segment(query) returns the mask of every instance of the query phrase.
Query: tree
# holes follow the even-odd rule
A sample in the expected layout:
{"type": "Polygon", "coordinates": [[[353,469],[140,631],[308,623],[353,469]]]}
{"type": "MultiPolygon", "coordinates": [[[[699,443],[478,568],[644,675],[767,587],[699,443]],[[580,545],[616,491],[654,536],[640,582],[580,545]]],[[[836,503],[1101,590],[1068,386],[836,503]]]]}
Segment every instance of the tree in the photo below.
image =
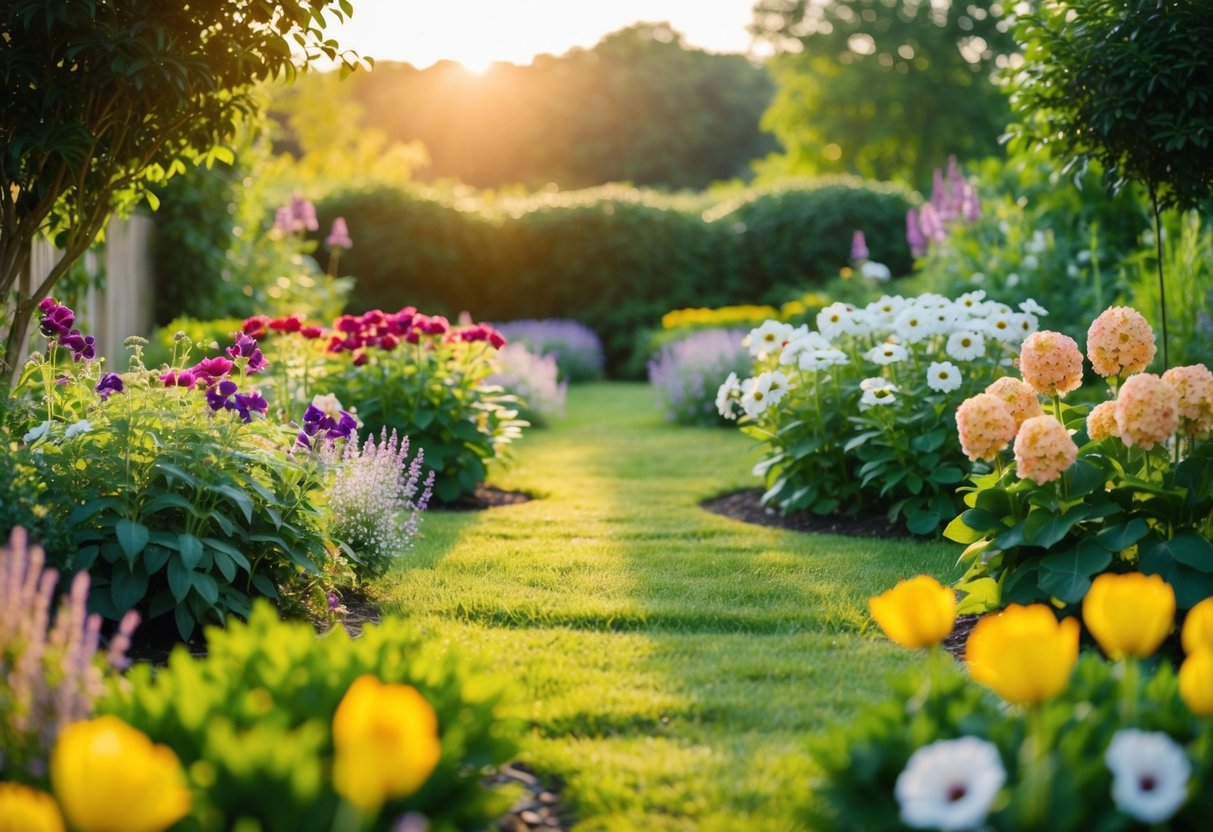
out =
{"type": "Polygon", "coordinates": [[[1153,211],[1158,268],[1164,367],[1168,360],[1161,221],[1162,210],[1194,208],[1213,191],[1213,4],[1200,0],[1045,0],[1038,13],[1024,17],[1016,34],[1025,43],[1024,62],[1014,80],[1012,100],[1019,123],[1012,128],[1013,145],[1046,149],[1080,174],[1092,160],[1099,163],[1114,191],[1133,180],[1146,186],[1153,211]]]}
{"type": "MultiPolygon", "coordinates": [[[[340,21],[353,12],[350,0],[192,0],[189,4],[154,0],[7,0],[0,10],[0,244],[0,297],[13,305],[2,361],[16,357],[38,302],[96,239],[113,212],[128,210],[148,195],[148,187],[186,169],[186,165],[231,159],[225,147],[244,119],[258,108],[252,85],[295,72],[322,58],[340,62],[345,70],[353,69],[359,60],[322,36],[329,18],[340,21]],[[31,242],[41,234],[49,234],[64,254],[39,284],[23,289],[18,283],[28,264],[31,242]]],[[[6,377],[17,369],[6,364],[6,377]]]]}
{"type": "Polygon", "coordinates": [[[1005,3],[976,0],[965,3],[937,0],[760,0],[755,7],[752,33],[778,50],[770,66],[778,87],[775,98],[763,119],[763,126],[777,135],[787,153],[765,164],[798,173],[850,172],[881,179],[900,177],[921,187],[929,181],[930,172],[950,155],[969,159],[992,154],[1010,116],[1007,101],[991,78],[996,68],[1009,64],[1014,45],[1005,3]]]}

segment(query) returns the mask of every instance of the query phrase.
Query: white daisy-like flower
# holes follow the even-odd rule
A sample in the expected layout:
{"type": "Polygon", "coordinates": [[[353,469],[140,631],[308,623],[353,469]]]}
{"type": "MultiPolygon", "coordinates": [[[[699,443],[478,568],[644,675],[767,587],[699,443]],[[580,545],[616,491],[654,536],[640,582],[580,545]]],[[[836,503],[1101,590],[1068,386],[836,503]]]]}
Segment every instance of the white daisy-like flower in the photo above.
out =
{"type": "Polygon", "coordinates": [[[977,332],[970,330],[960,330],[951,334],[946,343],[945,349],[948,356],[954,360],[963,361],[969,361],[984,355],[985,349],[984,337],[977,332]]]}
{"type": "Polygon", "coordinates": [[[769,404],[774,405],[784,397],[788,391],[789,387],[788,377],[782,372],[774,371],[769,373],[765,373],[762,375],[769,377],[766,383],[769,399],[769,404]]]}
{"type": "Polygon", "coordinates": [[[952,363],[946,362],[932,362],[929,366],[927,372],[927,384],[930,389],[939,392],[949,392],[958,388],[962,382],[962,375],[958,367],[952,363]]]}
{"type": "Polygon", "coordinates": [[[70,439],[76,436],[89,431],[92,427],[91,422],[85,418],[74,423],[67,428],[64,434],[64,439],[70,439]]]}
{"type": "Polygon", "coordinates": [[[796,335],[782,350],[779,360],[779,364],[791,366],[796,365],[803,354],[820,349],[828,348],[830,345],[828,340],[818,333],[810,331],[805,328],[803,332],[799,332],[799,327],[796,335]]]}
{"type": "Polygon", "coordinates": [[[879,282],[888,282],[891,278],[891,271],[887,265],[873,261],[865,261],[859,268],[860,274],[865,278],[879,282]]]}
{"type": "Polygon", "coordinates": [[[1184,750],[1165,733],[1123,729],[1114,734],[1104,759],[1113,775],[1112,798],[1122,812],[1145,824],[1160,824],[1169,820],[1182,806],[1186,800],[1191,767],[1184,750]]]}
{"type": "Polygon", "coordinates": [[[936,829],[949,832],[978,829],[984,824],[995,799],[1005,783],[1007,775],[997,748],[990,742],[972,736],[949,740],[940,740],[916,750],[897,779],[894,792],[900,808],[900,820],[909,827],[917,829],[936,829]]]}
{"type": "Polygon", "coordinates": [[[900,339],[908,343],[918,343],[933,334],[932,320],[928,312],[915,305],[911,305],[898,314],[893,323],[894,328],[900,339]]]}
{"type": "Polygon", "coordinates": [[[766,372],[754,378],[747,379],[741,383],[740,403],[746,414],[752,418],[756,418],[781,399],[786,394],[788,387],[787,376],[781,372],[766,372]]]}
{"type": "Polygon", "coordinates": [[[949,304],[949,306],[936,308],[930,311],[928,317],[933,334],[945,334],[956,328],[960,318],[960,314],[956,308],[949,304]]]}
{"type": "Polygon", "coordinates": [[[865,311],[871,319],[887,324],[891,323],[895,317],[907,304],[906,299],[901,296],[893,296],[885,295],[865,307],[865,311]]]}
{"type": "Polygon", "coordinates": [[[1028,313],[1016,313],[1011,316],[1012,325],[1018,332],[1017,338],[1021,340],[1026,338],[1038,330],[1038,321],[1035,315],[1028,313]]]}
{"type": "Polygon", "coordinates": [[[840,302],[835,302],[824,308],[819,312],[816,318],[817,327],[821,334],[827,338],[832,339],[844,334],[853,334],[856,327],[853,316],[857,310],[854,306],[840,302]]]}
{"type": "Polygon", "coordinates": [[[886,366],[906,359],[909,353],[905,347],[899,344],[886,342],[873,347],[863,355],[866,359],[879,365],[886,366]]]}
{"type": "Polygon", "coordinates": [[[1048,316],[1047,310],[1031,297],[1019,304],[1019,309],[1025,313],[1037,316],[1048,316]]]}
{"type": "Polygon", "coordinates": [[[768,320],[750,332],[743,341],[743,345],[748,348],[752,357],[761,359],[770,354],[782,349],[788,342],[792,340],[794,329],[791,325],[775,320],[768,320]]]}
{"type": "Polygon", "coordinates": [[[972,312],[981,308],[986,295],[985,290],[975,290],[962,294],[956,301],[956,305],[972,312]]]}
{"type": "Polygon", "coordinates": [[[736,418],[736,412],[733,404],[741,397],[741,385],[736,372],[731,372],[723,384],[719,387],[715,401],[716,408],[722,417],[732,420],[736,418]]]}
{"type": "Polygon", "coordinates": [[[829,347],[814,351],[814,359],[820,366],[824,367],[837,366],[849,363],[849,358],[845,352],[833,347],[829,347]]]}
{"type": "Polygon", "coordinates": [[[995,313],[985,323],[984,332],[1002,343],[1011,343],[1024,338],[1020,334],[1020,329],[1016,324],[1013,314],[1001,314],[995,313]]]}
{"type": "Polygon", "coordinates": [[[896,385],[884,378],[877,377],[862,380],[860,387],[863,392],[859,404],[861,411],[873,406],[888,405],[896,403],[896,395],[899,391],[896,385]]]}

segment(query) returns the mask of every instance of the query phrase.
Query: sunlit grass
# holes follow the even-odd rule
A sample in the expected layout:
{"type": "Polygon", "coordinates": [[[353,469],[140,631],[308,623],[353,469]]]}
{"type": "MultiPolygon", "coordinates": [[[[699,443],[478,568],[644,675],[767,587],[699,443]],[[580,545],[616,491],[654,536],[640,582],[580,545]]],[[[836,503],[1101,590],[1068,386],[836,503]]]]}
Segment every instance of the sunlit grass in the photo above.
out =
{"type": "Polygon", "coordinates": [[[697,505],[706,497],[755,484],[748,471],[756,456],[738,431],[673,427],[662,422],[642,385],[600,384],[571,390],[567,420],[520,443],[518,467],[493,477],[498,486],[541,494],[541,500],[477,513],[430,512],[415,554],[382,584],[387,611],[411,616],[435,636],[473,654],[516,682],[516,713],[533,726],[522,758],[561,784],[582,829],[794,829],[796,805],[805,801],[812,767],[804,751],[807,738],[847,719],[857,705],[887,691],[887,673],[914,660],[873,633],[865,610],[868,596],[920,571],[951,578],[955,551],[948,545],[807,535],[752,526],[707,513],[697,505]]]}

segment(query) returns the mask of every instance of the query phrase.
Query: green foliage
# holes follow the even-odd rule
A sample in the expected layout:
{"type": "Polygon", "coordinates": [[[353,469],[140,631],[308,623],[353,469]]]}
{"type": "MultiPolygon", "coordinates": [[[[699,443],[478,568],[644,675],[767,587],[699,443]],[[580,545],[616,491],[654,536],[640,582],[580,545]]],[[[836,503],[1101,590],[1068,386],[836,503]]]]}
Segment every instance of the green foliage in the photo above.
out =
{"type": "Polygon", "coordinates": [[[171,366],[180,355],[182,338],[177,333],[183,333],[188,342],[201,350],[218,350],[218,346],[230,342],[234,334],[242,330],[243,318],[198,319],[190,316],[174,318],[154,331],[149,339],[150,343],[143,349],[143,361],[148,367],[153,369],[163,366],[171,366]]]}
{"type": "Polygon", "coordinates": [[[258,109],[250,88],[257,82],[297,72],[296,54],[303,66],[322,57],[353,67],[353,58],[322,37],[329,19],[344,20],[352,8],[347,0],[235,0],[203,0],[186,4],[166,4],[152,0],[121,2],[19,0],[5,4],[0,15],[0,76],[22,79],[0,97],[0,210],[6,232],[0,243],[0,295],[7,301],[26,265],[31,241],[48,232],[65,254],[41,283],[16,293],[17,308],[7,333],[6,354],[15,354],[38,302],[70,266],[91,245],[113,211],[129,209],[150,194],[147,187],[184,171],[187,165],[231,160],[232,153],[222,146],[233,138],[243,120],[258,109]]]}
{"type": "Polygon", "coordinates": [[[480,319],[503,321],[535,317],[575,318],[591,326],[603,338],[609,371],[617,373],[634,350],[640,332],[656,326],[662,315],[673,308],[771,300],[778,302],[836,274],[847,262],[852,231],[864,228],[874,251],[897,272],[909,269],[910,261],[901,226],[912,196],[902,189],[845,178],[751,193],[702,213],[653,192],[617,187],[563,194],[541,194],[489,208],[470,200],[458,204],[421,194],[385,189],[340,194],[320,203],[321,227],[335,216],[345,217],[359,241],[341,262],[356,279],[354,303],[368,307],[397,308],[406,303],[452,316],[467,309],[480,319]]]}
{"type": "Polygon", "coordinates": [[[1092,161],[1098,162],[1115,188],[1133,180],[1146,186],[1163,207],[1193,208],[1213,191],[1213,146],[1209,139],[1213,121],[1213,81],[1207,72],[1208,46],[1213,37],[1213,9],[1208,4],[1181,0],[1049,0],[1021,20],[1015,36],[1024,44],[1024,62],[1013,77],[1011,102],[1020,121],[1011,132],[1020,145],[1046,146],[1079,171],[1092,161]]]}
{"type": "MultiPolygon", "coordinates": [[[[392,141],[423,143],[429,155],[428,176],[492,188],[518,184],[540,189],[554,182],[562,188],[581,188],[613,181],[677,188],[701,188],[714,181],[745,175],[750,161],[774,149],[773,139],[759,131],[758,121],[773,92],[767,72],[740,55],[718,55],[686,47],[680,34],[663,23],[643,23],[606,35],[593,49],[574,49],[559,57],[542,55],[529,66],[498,64],[479,76],[450,61],[420,71],[406,64],[379,63],[372,74],[357,74],[348,81],[349,93],[364,111],[358,126],[383,131],[392,141]]],[[[298,88],[305,90],[320,78],[305,78],[298,88]]]]}
{"type": "Polygon", "coordinates": [[[998,1],[929,3],[913,0],[836,0],[827,4],[802,0],[764,0],[755,4],[753,32],[782,52],[770,62],[778,93],[763,118],[763,127],[774,132],[787,151],[758,165],[761,173],[772,171],[815,174],[849,172],[879,179],[899,178],[924,187],[935,164],[953,154],[965,160],[994,154],[1009,113],[1006,100],[991,79],[995,66],[1003,66],[1015,46],[1008,30],[1009,4],[998,1]]]}
{"type": "Polygon", "coordinates": [[[742,430],[761,444],[764,458],[753,469],[767,488],[762,501],[784,512],[853,513],[872,505],[886,510],[890,521],[902,521],[913,534],[932,534],[954,512],[953,490],[970,466],[950,440],[956,431],[953,410],[966,395],[979,392],[1004,373],[1001,362],[1015,354],[1019,341],[1036,326],[1036,317],[967,294],[954,303],[936,295],[917,298],[885,297],[862,310],[839,302],[826,307],[816,316],[819,333],[770,320],[749,334],[747,341],[754,359],[753,377],[720,390],[722,413],[734,418],[740,406],[742,430]],[[964,337],[967,347],[952,341],[964,337]]]}
{"type": "Polygon", "coordinates": [[[1079,660],[1067,689],[1034,714],[1010,709],[972,682],[962,670],[933,656],[927,669],[896,678],[894,697],[866,708],[850,723],[813,743],[812,754],[823,770],[803,818],[810,828],[826,830],[902,829],[894,786],[914,751],[939,740],[976,737],[995,744],[1008,778],[982,828],[1002,831],[1031,829],[1076,830],[1129,828],[1132,822],[1112,800],[1112,773],[1104,757],[1115,732],[1128,728],[1165,733],[1188,752],[1196,785],[1190,788],[1188,800],[1166,829],[1203,829],[1213,805],[1208,784],[1213,772],[1213,753],[1204,721],[1193,716],[1182,702],[1175,672],[1165,660],[1145,674],[1128,675],[1124,665],[1107,662],[1092,654],[1079,660]],[[1033,743],[1043,743],[1043,753],[1032,751],[1033,743]],[[1039,772],[1050,773],[1042,785],[1039,772]]]}
{"type": "Polygon", "coordinates": [[[309,624],[280,622],[272,606],[256,604],[248,622],[207,629],[208,656],[197,659],[178,647],[162,670],[138,664],[99,706],[101,712],[114,714],[176,752],[186,771],[196,800],[182,828],[197,830],[253,829],[309,832],[333,829],[339,801],[329,781],[333,756],[332,717],[347,689],[358,677],[369,674],[388,684],[414,685],[437,712],[442,751],[438,767],[418,793],[406,799],[390,800],[369,828],[386,831],[403,812],[423,812],[436,832],[482,827],[509,805],[481,784],[486,768],[506,762],[514,751],[519,726],[500,717],[503,689],[457,656],[424,643],[415,630],[393,620],[366,627],[357,640],[338,627],[318,639],[309,624]]]}

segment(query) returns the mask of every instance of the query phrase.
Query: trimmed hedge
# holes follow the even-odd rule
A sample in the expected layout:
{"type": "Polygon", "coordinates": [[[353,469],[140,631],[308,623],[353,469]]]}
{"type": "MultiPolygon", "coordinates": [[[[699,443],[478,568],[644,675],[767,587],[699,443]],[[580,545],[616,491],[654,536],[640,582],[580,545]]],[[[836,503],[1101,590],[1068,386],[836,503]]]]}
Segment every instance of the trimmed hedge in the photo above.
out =
{"type": "Polygon", "coordinates": [[[425,193],[386,189],[338,193],[318,205],[321,229],[339,215],[346,219],[356,246],[342,256],[342,270],[356,277],[353,307],[395,309],[409,304],[451,316],[467,310],[475,319],[501,322],[521,318],[574,318],[592,327],[603,337],[609,371],[618,375],[642,332],[658,325],[662,314],[676,307],[783,301],[833,277],[847,264],[853,231],[864,229],[874,258],[887,263],[895,274],[909,273],[912,261],[904,240],[904,216],[915,196],[904,188],[850,178],[785,183],[776,189],[752,190],[738,198],[707,208],[690,200],[622,186],[536,196],[489,206],[459,202],[425,193]]]}

